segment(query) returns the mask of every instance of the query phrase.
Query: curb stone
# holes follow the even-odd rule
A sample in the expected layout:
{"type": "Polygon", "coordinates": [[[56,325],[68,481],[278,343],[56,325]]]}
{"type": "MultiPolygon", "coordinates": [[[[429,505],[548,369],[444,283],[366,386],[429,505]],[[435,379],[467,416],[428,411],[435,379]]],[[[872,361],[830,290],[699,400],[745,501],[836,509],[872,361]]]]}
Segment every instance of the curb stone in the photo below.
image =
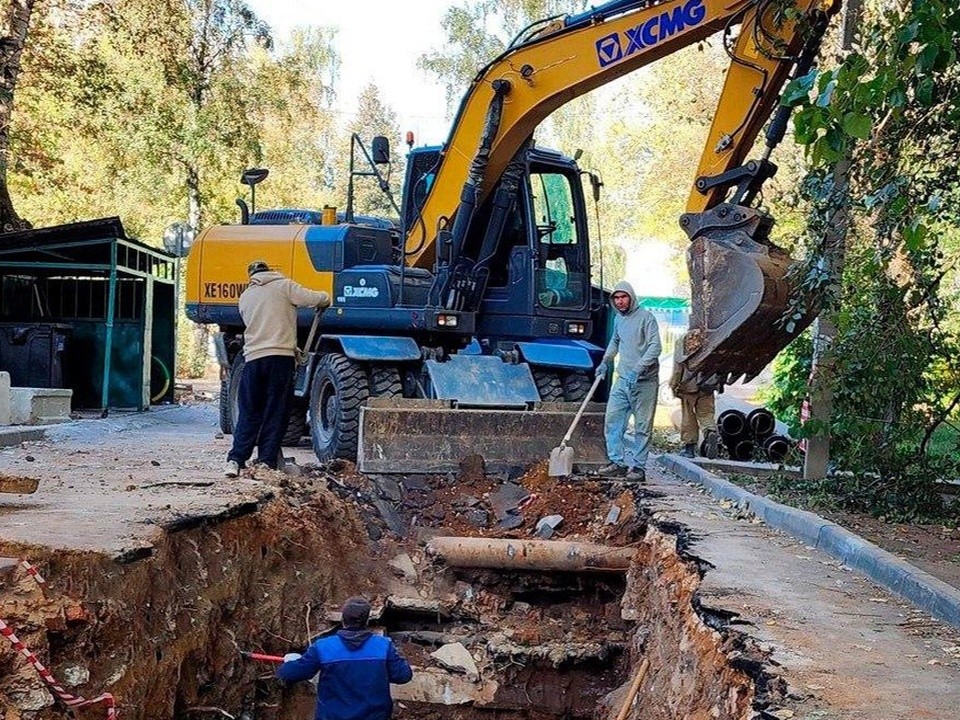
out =
{"type": "Polygon", "coordinates": [[[29,428],[8,428],[0,429],[0,447],[4,447],[17,446],[24,442],[39,441],[44,439],[49,426],[41,426],[29,428]]]}
{"type": "Polygon", "coordinates": [[[793,508],[754,494],[701,468],[687,459],[665,454],[658,457],[661,466],[682,478],[705,486],[715,498],[733,501],[753,513],[768,525],[784,532],[828,554],[931,615],[956,627],[960,627],[960,590],[927,573],[835,523],[810,512],[793,508]]]}

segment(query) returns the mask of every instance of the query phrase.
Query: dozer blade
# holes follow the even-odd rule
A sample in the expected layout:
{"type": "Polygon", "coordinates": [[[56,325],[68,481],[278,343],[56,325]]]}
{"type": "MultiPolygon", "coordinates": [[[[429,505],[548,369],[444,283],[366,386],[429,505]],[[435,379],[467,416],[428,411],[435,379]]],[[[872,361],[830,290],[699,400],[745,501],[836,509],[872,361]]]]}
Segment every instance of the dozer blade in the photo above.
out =
{"type": "MultiPolygon", "coordinates": [[[[565,434],[579,407],[579,403],[536,403],[533,410],[453,408],[449,401],[372,398],[362,410],[358,455],[359,468],[363,473],[382,474],[423,474],[456,471],[464,458],[471,455],[483,456],[488,471],[499,472],[548,460],[551,451],[565,434]]],[[[603,429],[603,404],[592,404],[584,414],[569,444],[575,449],[578,469],[588,470],[606,463],[603,429]]]]}
{"type": "Polygon", "coordinates": [[[704,213],[684,215],[680,223],[690,236],[692,242],[688,250],[688,264],[692,294],[691,315],[685,349],[687,367],[704,378],[715,377],[727,385],[744,376],[749,380],[761,372],[786,345],[809,325],[817,313],[808,307],[788,332],[784,316],[791,296],[791,288],[786,275],[793,260],[788,253],[766,240],[773,220],[757,210],[725,204],[704,213]]]}

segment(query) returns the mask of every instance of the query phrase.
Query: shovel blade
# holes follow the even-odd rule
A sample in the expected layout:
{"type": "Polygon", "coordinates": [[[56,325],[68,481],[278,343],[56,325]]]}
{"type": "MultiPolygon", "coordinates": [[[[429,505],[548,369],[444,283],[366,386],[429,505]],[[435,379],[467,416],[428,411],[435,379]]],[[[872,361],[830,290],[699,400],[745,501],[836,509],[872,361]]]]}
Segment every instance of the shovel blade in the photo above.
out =
{"type": "Polygon", "coordinates": [[[567,477],[573,474],[574,451],[572,447],[566,446],[559,446],[552,449],[550,455],[548,469],[548,475],[551,477],[567,477]]]}

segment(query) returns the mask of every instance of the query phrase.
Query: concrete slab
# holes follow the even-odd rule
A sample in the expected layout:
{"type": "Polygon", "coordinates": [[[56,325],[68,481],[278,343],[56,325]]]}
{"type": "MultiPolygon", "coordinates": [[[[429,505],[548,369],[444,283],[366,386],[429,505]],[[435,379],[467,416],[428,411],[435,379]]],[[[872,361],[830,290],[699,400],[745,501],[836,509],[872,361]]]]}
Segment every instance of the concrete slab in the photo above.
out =
{"type": "Polygon", "coordinates": [[[53,388],[31,388],[13,387],[11,391],[11,423],[18,425],[46,425],[70,421],[71,400],[73,391],[69,389],[53,388]]]}
{"type": "MultiPolygon", "coordinates": [[[[164,408],[146,413],[111,413],[111,418],[68,423],[45,429],[46,438],[39,443],[0,451],[0,472],[13,476],[29,476],[40,481],[37,493],[21,496],[0,495],[0,537],[4,543],[97,551],[121,559],[149,556],[157,527],[172,527],[196,519],[215,519],[253,508],[273,492],[267,485],[247,479],[224,480],[221,468],[230,444],[229,439],[218,439],[216,407],[209,405],[164,408]]],[[[300,455],[306,462],[307,448],[300,455]]]]}

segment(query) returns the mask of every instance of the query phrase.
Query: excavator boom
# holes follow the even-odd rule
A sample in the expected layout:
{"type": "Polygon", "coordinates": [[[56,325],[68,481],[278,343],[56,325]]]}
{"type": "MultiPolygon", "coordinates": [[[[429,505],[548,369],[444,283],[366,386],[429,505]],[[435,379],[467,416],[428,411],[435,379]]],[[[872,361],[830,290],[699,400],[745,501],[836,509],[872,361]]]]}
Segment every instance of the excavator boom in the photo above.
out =
{"type": "MultiPolygon", "coordinates": [[[[790,256],[770,244],[762,222],[748,241],[757,245],[744,255],[736,241],[717,244],[713,238],[717,208],[739,184],[739,202],[747,210],[772,164],[764,158],[756,173],[740,172],[762,128],[778,104],[781,90],[805,51],[812,62],[828,18],[838,10],[839,0],[612,0],[585,13],[548,23],[519,41],[479,72],[464,98],[437,167],[432,188],[406,238],[407,264],[418,267],[451,266],[448,307],[463,307],[457,288],[470,287],[462,278],[487,251],[470,244],[483,235],[471,227],[474,211],[487,199],[496,183],[511,177],[510,163],[543,119],[571,99],[722,31],[724,44],[732,27],[739,25],[739,34],[729,51],[731,63],[688,200],[687,228],[697,226],[690,251],[693,313],[687,363],[691,369],[731,381],[738,376],[756,374],[813,316],[797,322],[791,334],[775,330],[791,292],[784,279],[790,256]],[[702,221],[693,216],[710,212],[702,221]]],[[[777,123],[782,137],[788,113],[781,113],[777,123]]]]}

